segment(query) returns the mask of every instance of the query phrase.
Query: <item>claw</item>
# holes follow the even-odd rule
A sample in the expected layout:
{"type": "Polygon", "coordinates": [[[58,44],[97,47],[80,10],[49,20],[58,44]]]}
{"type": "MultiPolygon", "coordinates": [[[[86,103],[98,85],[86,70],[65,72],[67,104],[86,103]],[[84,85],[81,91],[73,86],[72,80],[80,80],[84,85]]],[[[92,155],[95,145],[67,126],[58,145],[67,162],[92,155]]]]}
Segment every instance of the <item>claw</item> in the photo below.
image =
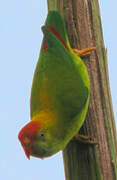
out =
{"type": "Polygon", "coordinates": [[[73,138],[73,140],[75,140],[85,144],[93,145],[97,145],[99,143],[97,142],[94,140],[93,140],[87,136],[79,134],[76,134],[73,138]]]}
{"type": "Polygon", "coordinates": [[[81,50],[75,49],[73,49],[74,53],[75,53],[79,56],[81,57],[90,56],[91,52],[96,50],[96,47],[88,47],[90,48],[85,48],[81,50]]]}

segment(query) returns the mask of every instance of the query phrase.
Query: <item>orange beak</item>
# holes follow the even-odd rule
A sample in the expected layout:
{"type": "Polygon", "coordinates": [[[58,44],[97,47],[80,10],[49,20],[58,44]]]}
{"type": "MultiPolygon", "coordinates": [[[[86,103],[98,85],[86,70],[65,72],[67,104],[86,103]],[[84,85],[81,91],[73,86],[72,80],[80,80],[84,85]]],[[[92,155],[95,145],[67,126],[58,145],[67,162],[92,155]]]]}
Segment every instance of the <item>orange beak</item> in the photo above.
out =
{"type": "Polygon", "coordinates": [[[28,159],[30,160],[31,151],[30,147],[23,146],[24,151],[28,159]]]}
{"type": "Polygon", "coordinates": [[[29,138],[25,137],[23,139],[21,135],[20,137],[20,133],[18,137],[21,144],[28,159],[30,160],[30,156],[32,152],[30,145],[31,142],[29,138]]]}

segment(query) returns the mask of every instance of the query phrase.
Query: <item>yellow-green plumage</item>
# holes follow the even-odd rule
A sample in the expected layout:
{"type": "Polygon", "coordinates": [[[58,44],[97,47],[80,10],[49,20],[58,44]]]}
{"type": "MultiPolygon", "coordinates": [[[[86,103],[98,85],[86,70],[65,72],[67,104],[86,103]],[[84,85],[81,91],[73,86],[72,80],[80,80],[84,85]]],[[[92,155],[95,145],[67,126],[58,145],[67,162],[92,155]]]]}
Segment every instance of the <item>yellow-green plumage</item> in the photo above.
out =
{"type": "Polygon", "coordinates": [[[39,58],[34,75],[31,93],[30,106],[31,104],[31,120],[39,122],[41,126],[36,135],[36,140],[31,144],[32,151],[31,155],[36,156],[41,158],[50,156],[59,151],[60,150],[64,149],[67,144],[71,139],[75,135],[82,125],[85,119],[89,101],[89,92],[90,86],[89,77],[85,66],[83,62],[72,50],[70,46],[67,34],[65,27],[64,22],[58,11],[49,11],[46,22],[44,27],[42,28],[44,36],[41,49],[39,58]],[[43,131],[44,140],[40,138],[40,135],[43,131]]]}
{"type": "MultiPolygon", "coordinates": [[[[53,125],[55,120],[57,128],[56,129],[55,136],[57,134],[63,138],[63,144],[65,140],[65,144],[72,138],[79,129],[84,121],[87,110],[89,98],[89,79],[87,71],[85,66],[82,60],[77,55],[73,53],[71,47],[69,53],[57,37],[48,30],[47,25],[52,25],[58,31],[57,26],[58,21],[55,21],[56,17],[61,20],[61,17],[58,12],[54,11],[49,12],[49,24],[46,20],[46,25],[43,29],[44,37],[46,39],[48,46],[47,51],[45,52],[42,43],[42,46],[39,59],[34,76],[32,88],[31,99],[31,118],[40,112],[39,111],[48,109],[53,112],[56,112],[59,117],[53,117],[52,121],[53,125]],[[52,22],[52,18],[54,19],[52,22]],[[54,22],[56,25],[54,26],[54,22]]],[[[64,33],[63,37],[65,41],[64,34],[67,38],[67,33],[64,33]]],[[[65,42],[68,46],[68,38],[65,42]]],[[[60,25],[59,23],[59,28],[62,29],[60,25]]],[[[61,35],[62,36],[62,32],[59,32],[61,35]]]]}

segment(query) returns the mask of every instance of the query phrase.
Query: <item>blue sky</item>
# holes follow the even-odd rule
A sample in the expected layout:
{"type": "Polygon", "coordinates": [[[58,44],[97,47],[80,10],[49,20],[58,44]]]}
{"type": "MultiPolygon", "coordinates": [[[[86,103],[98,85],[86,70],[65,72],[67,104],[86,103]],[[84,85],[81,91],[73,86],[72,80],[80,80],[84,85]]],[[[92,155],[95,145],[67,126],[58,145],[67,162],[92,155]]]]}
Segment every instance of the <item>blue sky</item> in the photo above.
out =
{"type": "MultiPolygon", "coordinates": [[[[62,157],[61,153],[59,153],[50,158],[43,160],[32,158],[29,162],[26,158],[22,148],[18,142],[17,135],[19,131],[30,119],[29,101],[30,95],[30,90],[34,71],[37,61],[42,38],[41,26],[42,26],[46,17],[47,11],[46,4],[46,0],[19,0],[5,0],[0,3],[0,68],[1,66],[0,75],[0,116],[1,120],[0,133],[0,139],[1,143],[0,148],[0,179],[8,180],[22,180],[26,179],[31,180],[35,179],[44,180],[56,179],[57,180],[64,180],[64,173],[62,157]]],[[[117,19],[116,21],[117,11],[116,9],[117,5],[117,1],[100,1],[100,5],[102,20],[104,37],[105,45],[108,49],[108,57],[109,71],[111,91],[114,109],[115,117],[117,121],[117,87],[116,78],[117,74],[116,45],[117,38],[116,34],[117,30],[117,19]]]]}

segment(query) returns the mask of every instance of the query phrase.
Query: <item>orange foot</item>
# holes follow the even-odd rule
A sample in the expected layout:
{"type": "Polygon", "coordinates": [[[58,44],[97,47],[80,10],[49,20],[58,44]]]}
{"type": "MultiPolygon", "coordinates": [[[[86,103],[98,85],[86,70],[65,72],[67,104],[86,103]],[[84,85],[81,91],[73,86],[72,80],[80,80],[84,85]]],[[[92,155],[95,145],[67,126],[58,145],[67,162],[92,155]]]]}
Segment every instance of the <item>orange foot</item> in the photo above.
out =
{"type": "Polygon", "coordinates": [[[84,144],[95,145],[99,144],[96,142],[96,141],[91,139],[87,136],[79,134],[77,134],[71,139],[82,143],[84,144]]]}
{"type": "Polygon", "coordinates": [[[85,48],[81,50],[75,49],[73,49],[74,53],[75,53],[79,56],[81,57],[90,56],[91,52],[96,50],[96,47],[91,47],[89,48],[85,48]]]}

